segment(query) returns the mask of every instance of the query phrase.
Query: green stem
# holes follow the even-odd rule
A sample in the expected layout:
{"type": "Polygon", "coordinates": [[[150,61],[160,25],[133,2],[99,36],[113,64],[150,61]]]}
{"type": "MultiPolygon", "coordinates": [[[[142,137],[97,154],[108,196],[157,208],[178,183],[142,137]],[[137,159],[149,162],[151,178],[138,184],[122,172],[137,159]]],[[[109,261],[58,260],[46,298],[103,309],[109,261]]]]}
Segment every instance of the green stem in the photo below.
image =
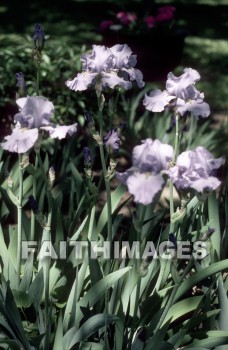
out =
{"type": "MultiPolygon", "coordinates": [[[[108,220],[107,227],[108,230],[107,235],[107,241],[111,243],[110,244],[111,246],[112,236],[112,219],[111,214],[112,216],[111,196],[110,183],[109,179],[105,179],[106,173],[107,175],[107,171],[104,153],[104,148],[103,144],[99,144],[99,148],[102,167],[102,170],[103,176],[105,180],[105,184],[107,199],[107,222],[108,220]]],[[[106,350],[110,349],[109,348],[108,335],[108,330],[107,317],[109,309],[109,292],[107,289],[105,297],[105,316],[106,314],[105,327],[104,334],[105,346],[106,350]]],[[[103,117],[102,113],[99,108],[98,120],[99,118],[100,133],[100,137],[102,141],[103,139],[103,117]]],[[[112,260],[108,259],[107,264],[107,274],[109,274],[111,269],[111,261],[112,260]]]]}
{"type": "MultiPolygon", "coordinates": [[[[46,333],[44,341],[44,349],[47,350],[49,349],[49,338],[50,334],[49,319],[49,287],[50,273],[49,275],[50,267],[50,259],[49,257],[45,257],[44,264],[43,263],[44,271],[45,293],[45,319],[46,333]]],[[[38,161],[47,190],[48,206],[48,216],[46,224],[44,228],[43,239],[44,240],[51,242],[51,233],[50,235],[51,230],[52,210],[52,198],[50,186],[43,165],[41,157],[39,151],[37,154],[38,161]]]]}
{"type": "MultiPolygon", "coordinates": [[[[35,174],[33,178],[33,185],[32,194],[34,199],[36,200],[37,194],[37,174],[36,174],[38,166],[38,158],[36,153],[35,164],[35,174]]],[[[31,235],[30,239],[33,241],[35,237],[35,215],[32,209],[31,216],[31,235]]]]}
{"type": "Polygon", "coordinates": [[[40,64],[38,61],[37,66],[37,72],[36,87],[37,94],[39,97],[39,88],[40,74],[40,64]]]}
{"type": "MultiPolygon", "coordinates": [[[[44,349],[47,350],[49,349],[50,326],[49,317],[49,290],[50,272],[49,274],[50,268],[50,258],[46,257],[48,258],[45,258],[44,268],[45,278],[45,325],[46,331],[45,340],[44,345],[45,343],[44,349]]],[[[45,236],[47,239],[47,240],[51,241],[51,233],[50,235],[51,227],[52,211],[50,211],[48,215],[48,218],[45,229],[45,236]]]]}
{"type": "Polygon", "coordinates": [[[17,282],[18,288],[20,283],[21,263],[21,251],[22,231],[22,209],[23,189],[23,169],[21,168],[22,156],[23,155],[19,154],[19,193],[17,210],[18,214],[18,227],[17,254],[17,282]]]}
{"type": "MultiPolygon", "coordinates": [[[[107,197],[107,219],[108,223],[107,230],[107,240],[111,245],[112,237],[112,216],[111,218],[112,213],[111,196],[110,183],[109,179],[105,179],[105,185],[107,197]]],[[[99,144],[100,155],[102,167],[102,172],[104,177],[104,179],[107,173],[105,158],[104,153],[104,149],[103,144],[99,144]]],[[[103,138],[103,123],[102,114],[100,111],[99,115],[100,129],[100,136],[102,140],[103,138]]],[[[111,264],[110,258],[107,263],[107,269],[108,273],[110,272],[111,264]]]]}
{"type": "MultiPolygon", "coordinates": [[[[173,164],[174,162],[175,164],[177,156],[179,145],[179,116],[177,112],[175,117],[176,119],[175,139],[174,148],[173,164]]],[[[170,178],[169,194],[170,198],[170,221],[171,219],[171,218],[174,213],[174,204],[173,193],[174,185],[173,187],[173,182],[170,178]]],[[[169,232],[172,233],[174,232],[174,225],[171,221],[170,224],[170,228],[169,232]]]]}
{"type": "Polygon", "coordinates": [[[179,115],[177,112],[175,118],[176,118],[175,129],[176,130],[175,135],[175,139],[174,152],[174,156],[173,161],[176,162],[177,155],[179,146],[179,115]]]}
{"type": "MultiPolygon", "coordinates": [[[[139,274],[139,270],[141,262],[141,259],[136,257],[135,262],[135,268],[137,276],[136,294],[135,299],[134,309],[133,316],[132,325],[129,340],[129,349],[131,348],[133,336],[135,331],[135,327],[134,326],[136,322],[137,318],[137,312],[138,312],[140,296],[141,280],[142,277],[139,274]]],[[[137,241],[140,242],[141,242],[141,238],[143,229],[143,223],[145,218],[146,210],[146,206],[143,206],[142,209],[140,222],[139,226],[140,228],[141,229],[137,230],[137,241]]],[[[141,252],[140,250],[140,254],[141,256],[141,252]]],[[[141,248],[141,243],[140,246],[141,248]]]]}

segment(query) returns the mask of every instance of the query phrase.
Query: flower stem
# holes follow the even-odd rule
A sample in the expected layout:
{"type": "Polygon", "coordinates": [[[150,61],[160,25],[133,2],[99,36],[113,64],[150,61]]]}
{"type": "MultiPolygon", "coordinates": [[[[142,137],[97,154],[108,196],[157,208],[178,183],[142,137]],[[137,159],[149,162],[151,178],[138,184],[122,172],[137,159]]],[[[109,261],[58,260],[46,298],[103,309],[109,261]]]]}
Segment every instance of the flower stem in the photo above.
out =
{"type": "MultiPolygon", "coordinates": [[[[141,262],[141,259],[136,257],[135,262],[135,270],[137,275],[137,279],[136,292],[134,309],[133,316],[132,325],[129,340],[129,348],[133,347],[132,346],[132,341],[135,330],[135,326],[134,328],[137,318],[137,312],[138,312],[140,296],[141,280],[142,277],[139,274],[139,270],[141,262]]],[[[143,223],[145,218],[146,210],[146,206],[143,206],[142,209],[141,213],[141,217],[139,225],[139,229],[137,231],[137,241],[141,243],[142,230],[143,230],[143,223]]],[[[140,257],[141,255],[141,250],[140,252],[140,257]]],[[[140,243],[140,248],[141,246],[141,244],[140,243]]]]}
{"type": "Polygon", "coordinates": [[[39,95],[39,89],[40,75],[40,64],[41,63],[37,62],[37,70],[36,85],[36,90],[38,97],[39,95]]]}
{"type": "Polygon", "coordinates": [[[19,287],[20,282],[21,264],[21,251],[22,231],[22,209],[23,189],[23,170],[21,166],[22,158],[22,156],[23,155],[19,154],[19,193],[17,210],[18,214],[18,227],[17,254],[17,286],[19,287]]]}
{"type": "MultiPolygon", "coordinates": [[[[179,116],[177,112],[175,118],[176,118],[175,129],[175,139],[174,148],[173,163],[175,164],[177,156],[179,145],[179,116]]],[[[171,219],[171,218],[174,213],[174,204],[173,193],[174,185],[173,187],[173,182],[170,178],[169,194],[170,198],[170,221],[171,219]]],[[[170,233],[173,233],[174,229],[174,225],[171,221],[170,223],[170,233]]]]}
{"type": "MultiPolygon", "coordinates": [[[[33,178],[33,185],[32,194],[34,199],[36,200],[37,194],[37,179],[36,174],[38,166],[38,158],[36,153],[35,164],[35,174],[33,178]]],[[[35,215],[32,209],[31,216],[31,235],[30,239],[33,241],[35,237],[35,215]]]]}

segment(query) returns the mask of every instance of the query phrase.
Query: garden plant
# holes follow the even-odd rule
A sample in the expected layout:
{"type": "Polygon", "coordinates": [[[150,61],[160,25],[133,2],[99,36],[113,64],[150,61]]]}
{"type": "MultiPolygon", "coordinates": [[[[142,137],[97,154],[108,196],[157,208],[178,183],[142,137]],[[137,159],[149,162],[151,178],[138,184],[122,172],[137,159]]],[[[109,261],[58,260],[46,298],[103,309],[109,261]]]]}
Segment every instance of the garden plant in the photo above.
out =
{"type": "Polygon", "coordinates": [[[209,128],[211,112],[203,92],[196,89],[201,74],[194,68],[186,67],[179,76],[169,72],[163,91],[144,82],[142,73],[137,67],[137,57],[127,44],[117,44],[111,47],[96,45],[77,56],[77,70],[63,73],[68,76],[62,89],[71,93],[70,105],[61,106],[61,99],[55,100],[55,92],[48,96],[48,88],[44,85],[42,71],[46,44],[41,24],[35,24],[31,65],[34,75],[33,81],[28,85],[25,72],[16,72],[15,95],[16,110],[11,130],[2,139],[0,150],[0,349],[121,350],[228,349],[227,249],[228,239],[226,234],[228,205],[225,178],[225,154],[216,154],[216,131],[209,128]],[[84,117],[73,121],[75,113],[74,102],[84,109],[84,117]],[[69,112],[66,125],[62,114],[69,112]],[[55,101],[58,105],[56,116],[55,101]]]}

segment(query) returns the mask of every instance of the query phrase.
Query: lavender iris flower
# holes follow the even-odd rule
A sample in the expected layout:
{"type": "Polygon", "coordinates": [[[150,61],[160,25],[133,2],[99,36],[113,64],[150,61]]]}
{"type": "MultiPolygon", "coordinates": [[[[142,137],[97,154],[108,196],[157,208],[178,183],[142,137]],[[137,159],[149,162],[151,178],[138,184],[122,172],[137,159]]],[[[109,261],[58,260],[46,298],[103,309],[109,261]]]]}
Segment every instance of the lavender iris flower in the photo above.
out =
{"type": "Polygon", "coordinates": [[[127,90],[132,87],[132,81],[136,81],[139,87],[141,88],[145,85],[141,71],[134,68],[136,64],[136,56],[132,55],[132,51],[127,44],[119,45],[119,44],[109,48],[98,45],[93,45],[92,53],[81,55],[82,67],[82,73],[78,73],[74,79],[66,81],[66,86],[75,91],[82,91],[91,86],[100,86],[103,91],[106,87],[113,88],[119,86],[127,90]]]}
{"type": "Polygon", "coordinates": [[[124,173],[117,173],[117,178],[128,187],[128,191],[134,196],[134,202],[143,204],[147,205],[153,202],[154,198],[162,189],[165,183],[163,176],[163,172],[167,171],[169,163],[173,157],[173,149],[170,145],[161,143],[159,140],[153,140],[148,138],[148,139],[142,141],[141,145],[134,147],[132,156],[132,160],[133,166],[124,173]]]}
{"type": "Polygon", "coordinates": [[[219,158],[215,159],[209,151],[203,147],[199,146],[193,151],[186,151],[180,154],[177,158],[176,164],[174,167],[170,168],[168,172],[170,177],[173,181],[178,190],[179,189],[186,190],[193,189],[199,193],[208,192],[214,190],[219,186],[221,182],[214,176],[217,170],[224,162],[223,158],[219,158]]]}
{"type": "Polygon", "coordinates": [[[187,112],[191,112],[194,116],[198,118],[200,116],[204,118],[208,117],[210,113],[210,109],[208,104],[203,101],[204,97],[204,94],[199,92],[195,87],[195,83],[200,79],[199,73],[195,70],[191,68],[185,68],[183,74],[179,77],[174,76],[171,72],[168,74],[168,78],[166,84],[166,90],[162,91],[157,89],[151,92],[149,96],[146,93],[143,103],[145,108],[153,112],[162,112],[171,100],[175,107],[176,112],[183,116],[187,112]]]}
{"type": "Polygon", "coordinates": [[[76,132],[76,124],[68,126],[61,126],[51,123],[50,119],[54,112],[54,106],[52,102],[45,98],[41,96],[30,96],[18,99],[16,102],[20,109],[19,113],[15,114],[14,120],[16,124],[13,130],[11,135],[6,136],[4,141],[1,144],[2,148],[11,152],[24,153],[31,149],[34,145],[38,139],[39,135],[39,131],[44,130],[48,131],[51,138],[57,138],[61,139],[66,137],[67,134],[71,135],[76,132]]]}

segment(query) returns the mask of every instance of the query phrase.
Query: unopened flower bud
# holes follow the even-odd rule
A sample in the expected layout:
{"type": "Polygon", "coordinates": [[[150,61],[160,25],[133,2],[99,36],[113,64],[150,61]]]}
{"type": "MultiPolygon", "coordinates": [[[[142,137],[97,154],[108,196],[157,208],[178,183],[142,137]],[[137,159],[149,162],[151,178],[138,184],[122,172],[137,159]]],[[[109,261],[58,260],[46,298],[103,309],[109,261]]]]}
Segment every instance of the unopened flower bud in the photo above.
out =
{"type": "Polygon", "coordinates": [[[84,165],[86,167],[90,167],[91,165],[91,155],[90,151],[88,147],[84,147],[83,149],[84,165]]]}
{"type": "Polygon", "coordinates": [[[54,167],[50,167],[49,172],[48,176],[49,174],[49,183],[51,187],[52,188],[54,184],[55,180],[55,172],[54,167]]]}
{"type": "Polygon", "coordinates": [[[18,88],[18,96],[19,98],[24,97],[28,96],[27,95],[27,88],[23,73],[22,72],[18,72],[17,74],[16,72],[17,85],[16,85],[18,88]]]}
{"type": "Polygon", "coordinates": [[[172,233],[170,233],[169,236],[169,240],[173,245],[175,248],[176,250],[177,248],[177,243],[175,235],[172,233]]]}
{"type": "Polygon", "coordinates": [[[35,26],[34,33],[34,45],[36,49],[40,52],[43,50],[44,46],[45,39],[44,34],[42,28],[40,24],[36,24],[35,26]]]}
{"type": "Polygon", "coordinates": [[[9,188],[12,189],[13,187],[13,179],[11,175],[12,174],[8,174],[7,179],[7,183],[9,188]]]}
{"type": "Polygon", "coordinates": [[[35,198],[33,198],[35,197],[31,195],[30,194],[28,203],[30,207],[34,214],[36,214],[38,211],[38,204],[35,198]]]}

